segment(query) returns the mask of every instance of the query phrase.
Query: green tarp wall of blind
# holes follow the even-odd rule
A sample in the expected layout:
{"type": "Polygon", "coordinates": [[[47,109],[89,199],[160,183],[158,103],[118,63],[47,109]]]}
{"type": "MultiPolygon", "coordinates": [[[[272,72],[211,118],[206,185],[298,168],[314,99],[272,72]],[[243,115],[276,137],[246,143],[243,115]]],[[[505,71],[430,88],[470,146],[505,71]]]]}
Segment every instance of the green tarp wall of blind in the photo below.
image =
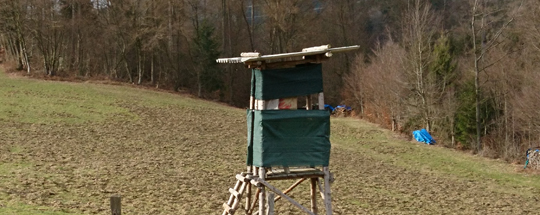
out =
{"type": "Polygon", "coordinates": [[[331,144],[330,143],[330,115],[328,111],[320,110],[247,110],[248,138],[248,155],[247,164],[261,167],[284,166],[328,166],[329,162],[331,144]]]}
{"type": "Polygon", "coordinates": [[[303,96],[323,92],[322,65],[320,64],[303,64],[294,68],[274,69],[265,70],[255,69],[252,70],[252,94],[256,99],[263,100],[267,100],[292,97],[299,96],[303,96]]]}
{"type": "MultiPolygon", "coordinates": [[[[331,146],[329,139],[330,135],[330,113],[323,110],[247,110],[248,142],[247,164],[261,167],[284,166],[328,166],[331,146]]],[[[290,68],[264,70],[252,69],[251,95],[260,100],[268,100],[309,95],[323,92],[322,68],[321,64],[305,64],[290,68]]]]}

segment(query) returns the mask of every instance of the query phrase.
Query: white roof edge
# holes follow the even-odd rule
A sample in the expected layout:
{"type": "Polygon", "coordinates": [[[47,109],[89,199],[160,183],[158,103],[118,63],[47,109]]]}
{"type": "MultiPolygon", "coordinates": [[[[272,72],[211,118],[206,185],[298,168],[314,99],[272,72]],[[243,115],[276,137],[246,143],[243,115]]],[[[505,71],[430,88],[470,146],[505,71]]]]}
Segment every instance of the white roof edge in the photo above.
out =
{"type": "Polygon", "coordinates": [[[331,48],[316,50],[311,50],[308,48],[303,50],[307,51],[298,52],[284,53],[268,55],[263,55],[259,57],[244,57],[224,58],[220,58],[215,61],[218,63],[241,63],[257,61],[263,61],[267,60],[284,58],[306,56],[322,54],[330,52],[332,53],[336,53],[355,50],[361,46],[355,45],[356,46],[351,46],[331,48]]]}

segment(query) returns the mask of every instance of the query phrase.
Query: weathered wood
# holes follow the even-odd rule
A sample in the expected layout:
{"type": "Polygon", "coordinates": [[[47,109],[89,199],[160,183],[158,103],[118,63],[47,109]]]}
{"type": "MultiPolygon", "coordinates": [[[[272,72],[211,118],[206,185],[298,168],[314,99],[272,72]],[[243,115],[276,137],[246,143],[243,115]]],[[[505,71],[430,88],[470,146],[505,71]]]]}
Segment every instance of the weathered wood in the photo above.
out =
{"type": "Polygon", "coordinates": [[[324,192],[324,191],[321,184],[319,179],[317,177],[316,182],[317,180],[317,184],[319,188],[319,192],[323,201],[325,199],[324,192]]]}
{"type": "Polygon", "coordinates": [[[320,94],[319,92],[318,100],[319,110],[324,110],[324,94],[322,91],[320,94]]]}
{"type": "Polygon", "coordinates": [[[110,197],[111,211],[112,215],[121,215],[121,196],[119,195],[114,195],[110,197]]]}
{"type": "Polygon", "coordinates": [[[244,182],[249,182],[251,179],[247,177],[251,176],[246,174],[246,175],[237,174],[236,176],[235,176],[237,180],[244,182]]]}
{"type": "MultiPolygon", "coordinates": [[[[259,178],[260,179],[255,179],[257,180],[266,187],[270,190],[279,195],[283,198],[286,199],[295,206],[305,212],[311,215],[316,215],[308,209],[303,206],[293,199],[282,192],[281,191],[270,184],[263,179],[259,178]]],[[[263,211],[258,213],[261,214],[265,212],[263,211]]]]}
{"type": "Polygon", "coordinates": [[[323,167],[323,170],[325,174],[324,177],[324,196],[325,196],[324,200],[326,212],[327,215],[332,215],[331,195],[330,184],[330,174],[329,167],[323,167]]]}
{"type": "Polygon", "coordinates": [[[239,194],[235,197],[237,197],[234,201],[232,205],[233,210],[235,210],[236,211],[240,203],[242,197],[243,191],[244,193],[246,186],[250,183],[248,183],[244,181],[240,187],[240,188],[237,193],[239,194]]]}
{"type": "Polygon", "coordinates": [[[313,107],[313,102],[312,95],[308,95],[306,98],[306,110],[311,110],[313,109],[312,105],[313,107]]]}
{"type": "MultiPolygon", "coordinates": [[[[254,199],[251,205],[250,204],[250,209],[248,210],[246,214],[248,215],[252,215],[255,208],[255,206],[258,201],[260,190],[261,189],[257,189],[255,195],[254,194],[254,199]]],[[[257,211],[258,212],[254,214],[256,214],[259,212],[257,211]]]]}
{"type": "MultiPolygon", "coordinates": [[[[225,202],[226,205],[231,206],[233,204],[235,197],[234,195],[231,195],[228,200],[226,204],[225,202]]],[[[234,185],[234,190],[238,190],[238,189],[240,186],[242,182],[239,180],[237,180],[235,186],[234,185]]],[[[228,210],[224,210],[222,214],[223,215],[227,215],[228,213],[230,214],[228,210]]],[[[246,173],[242,173],[241,175],[242,175],[246,173]]]]}
{"type": "Polygon", "coordinates": [[[290,168],[288,166],[284,166],[283,169],[285,173],[290,173],[290,168]]]}
{"type": "Polygon", "coordinates": [[[234,209],[225,203],[221,206],[223,206],[225,213],[230,214],[234,214],[234,209]]]}
{"type": "Polygon", "coordinates": [[[276,69],[289,68],[293,68],[297,66],[298,65],[310,63],[320,63],[329,59],[328,57],[323,57],[318,61],[314,58],[309,58],[300,60],[296,60],[277,62],[266,62],[262,63],[258,62],[245,62],[249,69],[250,68],[256,68],[263,69],[262,66],[264,66],[264,69],[276,69]]]}
{"type": "Polygon", "coordinates": [[[318,214],[318,211],[316,197],[318,192],[317,191],[317,179],[315,178],[311,178],[310,190],[311,202],[311,209],[314,214],[318,214]]]}
{"type": "MultiPolygon", "coordinates": [[[[259,189],[260,189],[259,198],[259,213],[260,215],[264,214],[265,210],[265,206],[266,202],[265,200],[266,196],[265,188],[264,186],[260,186],[259,189]]],[[[260,167],[259,169],[259,173],[258,182],[264,181],[266,174],[265,168],[264,167],[260,167]]]]}
{"type": "Polygon", "coordinates": [[[266,180],[280,180],[289,179],[308,178],[314,178],[323,177],[324,175],[324,173],[320,172],[306,172],[302,173],[288,173],[290,174],[284,173],[269,175],[266,178],[266,180]]]}
{"type": "MultiPolygon", "coordinates": [[[[251,183],[248,183],[247,185],[246,196],[246,200],[245,207],[246,215],[250,209],[252,191],[251,187],[251,183]]],[[[247,168],[247,172],[250,173],[252,172],[252,166],[248,166],[247,168]]]]}
{"type": "Polygon", "coordinates": [[[271,192],[269,192],[268,195],[268,210],[267,215],[274,215],[274,201],[271,201],[275,198],[274,197],[275,194],[271,192]]]}
{"type": "Polygon", "coordinates": [[[330,52],[336,53],[355,50],[360,48],[357,45],[355,46],[342,47],[323,49],[325,48],[308,48],[308,50],[300,52],[283,53],[277,54],[268,55],[264,55],[257,57],[245,57],[225,58],[221,58],[216,60],[217,63],[243,63],[247,64],[249,62],[257,62],[262,61],[282,59],[287,58],[302,57],[306,57],[314,55],[325,55],[325,53],[330,52]]]}
{"type": "MultiPolygon", "coordinates": [[[[287,194],[295,188],[304,181],[306,180],[306,178],[302,178],[297,181],[282,193],[287,194]]],[[[281,200],[281,196],[277,196],[274,200],[274,201],[278,201],[280,198],[281,200]]]]}
{"type": "Polygon", "coordinates": [[[229,188],[229,192],[234,196],[237,198],[239,198],[240,194],[240,193],[232,188],[229,188]]]}

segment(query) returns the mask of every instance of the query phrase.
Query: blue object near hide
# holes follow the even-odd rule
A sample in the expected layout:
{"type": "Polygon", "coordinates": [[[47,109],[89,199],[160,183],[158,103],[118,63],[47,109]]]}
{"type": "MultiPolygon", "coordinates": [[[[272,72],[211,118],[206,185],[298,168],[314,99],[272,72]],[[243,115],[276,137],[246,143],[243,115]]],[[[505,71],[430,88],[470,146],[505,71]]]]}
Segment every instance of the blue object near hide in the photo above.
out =
{"type": "Polygon", "coordinates": [[[324,106],[325,110],[329,110],[331,112],[335,111],[335,108],[330,105],[326,104],[324,106]]]}
{"type": "Polygon", "coordinates": [[[432,145],[436,143],[436,142],[427,131],[426,129],[421,129],[423,130],[419,130],[413,131],[413,135],[416,140],[420,142],[424,142],[429,145],[432,145]]]}

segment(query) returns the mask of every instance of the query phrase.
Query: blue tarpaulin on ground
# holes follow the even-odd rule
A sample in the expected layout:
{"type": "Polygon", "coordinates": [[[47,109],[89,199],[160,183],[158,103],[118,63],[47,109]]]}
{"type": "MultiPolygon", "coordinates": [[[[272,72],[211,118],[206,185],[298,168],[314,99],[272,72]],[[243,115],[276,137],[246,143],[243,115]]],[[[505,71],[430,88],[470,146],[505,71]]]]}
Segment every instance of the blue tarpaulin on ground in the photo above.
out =
{"type": "Polygon", "coordinates": [[[420,142],[424,142],[427,144],[432,145],[436,143],[436,142],[427,131],[426,129],[421,129],[423,130],[419,130],[413,131],[413,135],[416,140],[420,142]]]}

